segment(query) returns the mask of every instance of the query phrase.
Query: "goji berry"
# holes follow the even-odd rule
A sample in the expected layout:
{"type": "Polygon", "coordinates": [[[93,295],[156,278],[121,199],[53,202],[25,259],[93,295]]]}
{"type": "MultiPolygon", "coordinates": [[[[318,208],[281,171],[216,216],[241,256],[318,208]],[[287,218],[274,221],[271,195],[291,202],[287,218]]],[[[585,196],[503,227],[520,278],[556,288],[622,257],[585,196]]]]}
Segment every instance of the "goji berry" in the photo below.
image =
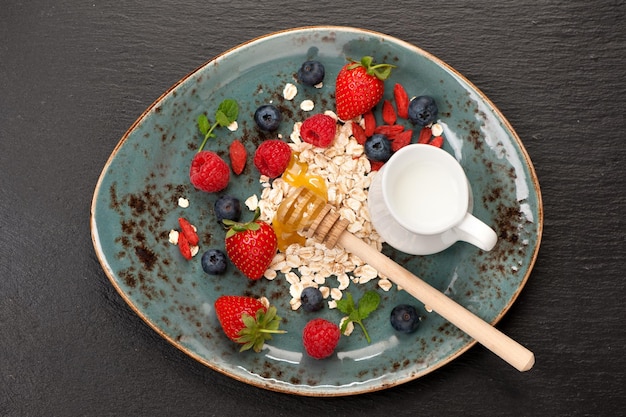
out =
{"type": "Polygon", "coordinates": [[[199,238],[195,230],[191,224],[187,220],[182,217],[178,218],[178,222],[181,228],[182,233],[185,237],[189,245],[194,246],[198,245],[199,241],[199,238]]]}
{"type": "Polygon", "coordinates": [[[381,134],[385,135],[389,138],[390,138],[404,131],[404,126],[397,124],[393,124],[395,125],[383,125],[377,126],[374,130],[374,134],[381,134]]]}
{"type": "Polygon", "coordinates": [[[424,144],[428,144],[432,136],[432,132],[430,127],[423,127],[420,132],[417,143],[424,144]]]}
{"type": "Polygon", "coordinates": [[[440,148],[443,146],[443,136],[435,136],[429,144],[440,148]]]}
{"type": "Polygon", "coordinates": [[[245,167],[247,160],[247,152],[245,147],[242,142],[238,140],[234,140],[231,144],[229,148],[229,158],[231,163],[231,167],[233,171],[236,175],[240,175],[245,167]]]}
{"type": "Polygon", "coordinates": [[[380,161],[376,161],[370,160],[371,170],[372,171],[378,171],[384,164],[384,162],[380,161]]]}
{"type": "Polygon", "coordinates": [[[180,252],[185,259],[190,260],[192,259],[191,249],[188,241],[183,233],[180,233],[178,237],[178,247],[180,252]]]}
{"type": "Polygon", "coordinates": [[[364,145],[367,139],[367,137],[363,128],[358,124],[353,122],[352,125],[352,135],[359,144],[364,145]]]}
{"type": "Polygon", "coordinates": [[[382,117],[384,122],[388,125],[393,125],[396,123],[397,117],[396,113],[390,100],[385,99],[383,102],[382,111],[382,117]]]}
{"type": "Polygon", "coordinates": [[[363,115],[364,123],[364,130],[367,137],[371,137],[374,133],[374,129],[376,128],[376,120],[373,112],[369,111],[363,115]]]}
{"type": "Polygon", "coordinates": [[[407,119],[408,118],[408,114],[409,100],[408,95],[406,91],[402,85],[398,83],[396,83],[393,90],[396,107],[398,116],[402,118],[407,119]]]}
{"type": "Polygon", "coordinates": [[[413,132],[412,130],[406,130],[396,135],[392,142],[392,149],[394,152],[411,143],[413,132]]]}

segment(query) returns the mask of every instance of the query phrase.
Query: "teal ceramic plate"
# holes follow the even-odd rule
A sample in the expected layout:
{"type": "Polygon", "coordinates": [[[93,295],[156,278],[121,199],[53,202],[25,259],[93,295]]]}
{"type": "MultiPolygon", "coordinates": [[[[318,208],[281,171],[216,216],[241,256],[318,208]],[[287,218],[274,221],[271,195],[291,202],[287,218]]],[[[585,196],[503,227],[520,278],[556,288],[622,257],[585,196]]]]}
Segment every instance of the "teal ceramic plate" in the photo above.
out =
{"type": "MultiPolygon", "coordinates": [[[[520,139],[497,108],[465,78],[443,62],[415,46],[383,34],[352,28],[323,26],[287,30],[255,39],[223,53],[183,78],[150,106],[124,135],[104,167],[96,187],[91,210],[92,238],[98,258],[111,282],[130,307],[159,334],[182,351],[211,368],[246,383],[271,390],[309,396],[341,396],[376,391],[419,378],[453,360],[473,345],[474,341],[436,315],[428,313],[402,290],[381,291],[382,306],[366,320],[372,343],[368,345],[358,328],[351,336],[342,338],[334,356],[317,362],[304,355],[300,337],[302,327],[313,315],[290,309],[288,285],[284,279],[249,281],[231,267],[225,276],[214,278],[202,272],[199,256],[190,261],[183,260],[176,247],[168,242],[168,232],[177,227],[177,217],[184,216],[197,226],[202,236],[201,248],[223,247],[224,232],[215,220],[212,208],[217,195],[197,191],[188,183],[188,165],[201,140],[195,121],[199,113],[213,115],[224,98],[235,98],[240,106],[239,129],[234,133],[221,128],[208,147],[227,157],[227,148],[232,138],[242,138],[250,153],[265,136],[254,126],[253,113],[258,106],[271,101],[281,107],[285,118],[278,133],[287,139],[294,123],[308,115],[298,107],[302,100],[313,99],[317,111],[334,108],[334,78],[346,59],[367,55],[398,66],[386,86],[389,98],[394,82],[402,83],[411,95],[429,94],[438,101],[447,149],[462,163],[472,187],[475,215],[494,227],[500,240],[488,254],[461,242],[434,256],[410,256],[385,247],[385,253],[488,322],[495,323],[506,313],[526,283],[538,252],[543,220],[540,190],[534,170],[520,139]],[[275,336],[261,353],[242,352],[223,335],[211,306],[222,293],[268,297],[283,318],[286,335],[275,336]],[[322,89],[300,87],[293,102],[281,98],[284,85],[291,82],[302,61],[313,58],[324,62],[327,75],[322,89]],[[396,304],[411,302],[418,305],[425,317],[418,332],[408,335],[396,334],[389,324],[389,313],[396,304]],[[177,206],[180,196],[190,201],[188,209],[177,206]]],[[[260,192],[259,175],[250,160],[242,176],[234,177],[226,191],[243,199],[260,192]]],[[[327,308],[317,315],[339,322],[342,313],[327,308]]],[[[355,298],[374,286],[350,286],[355,298]]]]}

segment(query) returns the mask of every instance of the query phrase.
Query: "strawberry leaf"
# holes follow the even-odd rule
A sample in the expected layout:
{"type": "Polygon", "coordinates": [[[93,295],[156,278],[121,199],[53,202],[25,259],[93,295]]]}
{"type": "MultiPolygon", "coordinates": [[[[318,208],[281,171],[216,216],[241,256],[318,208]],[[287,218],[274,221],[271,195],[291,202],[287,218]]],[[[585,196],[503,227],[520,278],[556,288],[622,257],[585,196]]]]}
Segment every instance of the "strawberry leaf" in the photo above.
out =
{"type": "Polygon", "coordinates": [[[373,62],[373,57],[369,56],[363,56],[361,59],[361,65],[367,69],[369,69],[371,66],[373,62]]]}
{"type": "Polygon", "coordinates": [[[271,306],[267,310],[261,309],[257,310],[255,317],[244,313],[241,318],[245,327],[240,330],[237,342],[242,344],[240,351],[252,349],[256,352],[260,352],[262,349],[266,340],[270,340],[273,334],[279,334],[286,333],[286,331],[278,329],[282,319],[277,315],[277,311],[275,307],[271,306]]]}

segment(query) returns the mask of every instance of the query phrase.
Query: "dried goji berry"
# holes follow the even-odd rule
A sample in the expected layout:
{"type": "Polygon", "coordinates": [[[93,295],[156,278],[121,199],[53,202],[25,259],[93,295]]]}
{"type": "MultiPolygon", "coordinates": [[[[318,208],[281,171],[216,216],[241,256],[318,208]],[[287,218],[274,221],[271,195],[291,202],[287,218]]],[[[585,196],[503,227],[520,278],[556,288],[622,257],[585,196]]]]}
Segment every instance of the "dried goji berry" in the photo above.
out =
{"type": "Polygon", "coordinates": [[[376,161],[370,160],[371,170],[372,171],[378,171],[384,164],[384,162],[380,161],[376,161]]]}
{"type": "Polygon", "coordinates": [[[398,83],[396,83],[393,90],[395,103],[396,104],[397,114],[400,117],[406,119],[408,118],[408,114],[409,100],[408,95],[406,91],[402,85],[398,83]]]}
{"type": "Polygon", "coordinates": [[[428,144],[432,136],[432,132],[430,127],[423,127],[420,132],[417,143],[424,144],[428,144]]]}
{"type": "Polygon", "coordinates": [[[412,130],[407,130],[402,132],[395,136],[392,142],[392,149],[394,152],[411,143],[413,132],[412,130]]]}
{"type": "Polygon", "coordinates": [[[363,128],[358,124],[353,122],[352,125],[352,135],[359,144],[364,145],[367,139],[367,137],[363,128]]]}
{"type": "Polygon", "coordinates": [[[384,123],[388,124],[389,125],[393,125],[396,123],[397,117],[395,110],[392,105],[391,101],[385,99],[383,102],[382,111],[382,116],[384,123]]]}
{"type": "Polygon", "coordinates": [[[374,130],[374,134],[381,134],[385,135],[389,138],[390,138],[404,131],[404,126],[397,124],[393,124],[395,125],[383,125],[377,126],[374,130]]]}
{"type": "Polygon", "coordinates": [[[229,158],[231,163],[231,167],[233,171],[236,175],[240,175],[245,167],[247,160],[247,152],[245,147],[241,141],[235,139],[231,144],[229,148],[229,158]]]}
{"type": "Polygon", "coordinates": [[[192,259],[191,249],[188,241],[183,233],[179,233],[178,240],[178,247],[182,255],[185,259],[190,260],[192,259]]]}
{"type": "Polygon", "coordinates": [[[363,115],[364,123],[364,130],[367,137],[371,137],[374,133],[374,129],[376,128],[376,120],[374,115],[372,111],[369,111],[363,115]]]}
{"type": "Polygon", "coordinates": [[[429,144],[440,148],[443,146],[443,136],[435,136],[429,144]]]}
{"type": "Polygon", "coordinates": [[[197,246],[199,242],[199,238],[195,230],[191,224],[187,220],[182,217],[181,216],[178,220],[182,233],[185,237],[190,246],[197,246]]]}

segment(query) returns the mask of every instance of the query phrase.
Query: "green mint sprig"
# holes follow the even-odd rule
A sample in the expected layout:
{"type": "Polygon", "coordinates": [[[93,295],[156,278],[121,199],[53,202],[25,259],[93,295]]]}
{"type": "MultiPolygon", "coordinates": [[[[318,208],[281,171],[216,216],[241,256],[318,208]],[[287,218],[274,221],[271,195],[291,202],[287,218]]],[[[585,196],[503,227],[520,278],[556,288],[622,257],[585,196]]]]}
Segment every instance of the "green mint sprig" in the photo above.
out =
{"type": "Polygon", "coordinates": [[[369,314],[376,310],[380,303],[380,296],[377,292],[370,290],[365,293],[356,306],[351,294],[348,292],[345,297],[337,301],[337,308],[342,312],[348,315],[348,319],[344,321],[340,329],[343,334],[349,322],[357,323],[362,329],[368,343],[372,343],[370,337],[362,321],[367,318],[369,314]]]}
{"type": "Polygon", "coordinates": [[[212,125],[205,114],[199,115],[197,119],[197,125],[200,132],[204,135],[204,139],[199,148],[198,152],[202,151],[209,138],[216,136],[212,133],[216,127],[227,127],[237,119],[239,111],[238,103],[233,99],[225,99],[219,105],[215,115],[215,121],[212,125]]]}

